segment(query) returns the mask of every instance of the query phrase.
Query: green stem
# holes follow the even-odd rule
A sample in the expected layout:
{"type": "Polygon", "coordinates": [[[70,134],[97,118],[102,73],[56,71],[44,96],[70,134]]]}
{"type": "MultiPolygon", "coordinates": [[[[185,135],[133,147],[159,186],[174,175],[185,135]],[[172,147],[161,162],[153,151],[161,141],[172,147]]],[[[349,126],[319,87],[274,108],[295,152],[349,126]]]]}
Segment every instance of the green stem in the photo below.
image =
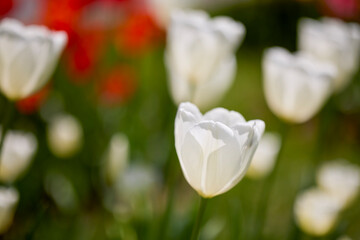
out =
{"type": "MultiPolygon", "coordinates": [[[[327,132],[331,123],[333,113],[332,109],[327,105],[320,114],[317,130],[315,137],[316,138],[313,151],[311,156],[308,160],[307,166],[305,166],[305,170],[303,170],[303,178],[301,179],[296,191],[296,195],[292,199],[293,204],[291,205],[293,206],[297,196],[300,192],[309,187],[315,184],[315,178],[316,170],[320,162],[321,162],[324,148],[326,142],[327,132]]],[[[296,225],[295,221],[295,217],[296,216],[292,215],[290,230],[288,237],[289,240],[298,240],[297,236],[299,235],[300,229],[296,225]]]]}
{"type": "Polygon", "coordinates": [[[176,159],[174,159],[173,163],[169,163],[169,171],[171,174],[168,178],[168,184],[167,182],[168,190],[168,195],[166,208],[164,213],[161,218],[159,226],[158,235],[157,239],[162,240],[162,239],[166,239],[167,232],[169,223],[170,223],[172,210],[174,201],[176,180],[177,180],[178,173],[175,168],[174,164],[176,159]]]}
{"type": "MultiPolygon", "coordinates": [[[[1,128],[0,143],[0,155],[1,155],[4,142],[6,134],[9,129],[12,122],[13,117],[15,108],[13,104],[13,103],[6,99],[6,102],[4,108],[5,109],[1,124],[2,124],[1,128]]],[[[1,162],[1,157],[0,159],[0,164],[1,162]]],[[[1,163],[0,166],[1,168],[1,163]]]]}
{"type": "Polygon", "coordinates": [[[281,164],[282,155],[287,136],[289,131],[290,125],[286,124],[287,123],[282,123],[281,130],[282,141],[282,145],[279,151],[275,164],[274,169],[266,179],[265,178],[262,190],[260,194],[260,198],[255,218],[256,222],[256,229],[254,239],[264,239],[263,235],[265,223],[266,223],[268,206],[272,205],[269,202],[271,193],[274,187],[279,167],[281,164]]]}
{"type": "Polygon", "coordinates": [[[199,235],[201,223],[206,207],[208,200],[208,199],[201,197],[200,200],[200,204],[199,209],[197,215],[196,221],[192,231],[191,240],[197,240],[199,235]]]}

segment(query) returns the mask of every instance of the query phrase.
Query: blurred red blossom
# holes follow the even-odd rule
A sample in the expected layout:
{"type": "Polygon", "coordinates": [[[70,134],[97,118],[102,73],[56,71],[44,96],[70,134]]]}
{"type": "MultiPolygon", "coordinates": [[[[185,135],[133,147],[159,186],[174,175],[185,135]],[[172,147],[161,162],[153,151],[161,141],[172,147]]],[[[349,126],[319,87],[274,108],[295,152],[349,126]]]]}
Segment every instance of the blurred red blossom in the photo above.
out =
{"type": "Polygon", "coordinates": [[[137,12],[128,16],[122,25],[120,25],[117,33],[116,42],[118,49],[124,53],[132,55],[137,55],[143,53],[148,50],[155,46],[162,39],[164,35],[160,28],[156,24],[152,17],[148,13],[144,12],[137,12]]]}
{"type": "Polygon", "coordinates": [[[136,80],[135,71],[129,66],[117,66],[107,73],[104,78],[100,81],[98,90],[99,94],[100,102],[106,105],[113,105],[120,104],[125,102],[131,98],[135,92],[136,88],[136,80]]]}
{"type": "Polygon", "coordinates": [[[360,4],[359,0],[322,0],[323,2],[323,8],[326,14],[332,16],[341,18],[347,20],[360,20],[360,4]]]}
{"type": "Polygon", "coordinates": [[[44,21],[43,19],[44,24],[52,29],[57,30],[62,30],[68,32],[69,42],[70,47],[74,42],[74,38],[76,38],[77,24],[79,20],[82,8],[94,0],[68,0],[56,1],[52,0],[50,1],[46,1],[46,6],[44,16],[44,21]]]}
{"type": "Polygon", "coordinates": [[[91,33],[84,33],[74,38],[74,44],[69,47],[65,54],[66,66],[73,82],[79,83],[83,83],[88,82],[95,69],[95,67],[98,62],[104,46],[104,36],[99,32],[95,31],[91,33]]]}
{"type": "Polygon", "coordinates": [[[12,9],[14,4],[13,0],[0,0],[0,17],[4,16],[6,14],[12,9]]]}
{"type": "Polygon", "coordinates": [[[19,101],[17,101],[16,106],[20,113],[21,112],[23,114],[31,114],[37,111],[41,105],[46,99],[50,91],[50,87],[51,86],[47,85],[46,86],[36,93],[26,98],[19,101]]]}

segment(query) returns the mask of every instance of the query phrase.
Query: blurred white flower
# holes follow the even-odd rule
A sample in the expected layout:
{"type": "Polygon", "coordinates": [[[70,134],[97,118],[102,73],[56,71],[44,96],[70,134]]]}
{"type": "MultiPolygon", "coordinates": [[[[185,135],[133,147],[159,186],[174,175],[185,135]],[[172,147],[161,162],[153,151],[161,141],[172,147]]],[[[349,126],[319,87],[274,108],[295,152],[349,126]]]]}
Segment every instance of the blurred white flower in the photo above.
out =
{"type": "Polygon", "coordinates": [[[150,0],[146,2],[149,4],[150,11],[154,16],[156,21],[161,27],[165,28],[169,25],[171,13],[174,11],[181,9],[183,10],[190,9],[204,9],[202,10],[216,9],[240,2],[250,1],[248,0],[150,0]]]}
{"type": "Polygon", "coordinates": [[[317,21],[312,19],[304,18],[299,21],[299,49],[308,53],[322,60],[336,65],[338,69],[338,73],[335,80],[335,91],[339,91],[346,87],[354,74],[359,69],[360,45],[360,25],[353,23],[346,23],[338,19],[325,18],[320,21],[317,21]]]}
{"type": "Polygon", "coordinates": [[[5,96],[12,100],[18,100],[26,97],[32,94],[41,88],[49,79],[54,70],[59,57],[67,42],[67,37],[66,33],[62,31],[58,32],[48,30],[45,26],[25,26],[20,22],[14,19],[5,19],[0,22],[0,89],[5,96]]]}
{"type": "Polygon", "coordinates": [[[224,229],[226,225],[226,221],[223,218],[215,217],[207,221],[203,228],[201,232],[201,239],[208,240],[219,239],[219,235],[224,229]]]}
{"type": "Polygon", "coordinates": [[[242,24],[227,17],[217,17],[211,20],[205,12],[199,11],[177,11],[172,14],[172,18],[167,37],[167,44],[165,56],[165,60],[169,77],[169,85],[173,100],[177,104],[186,101],[191,101],[202,109],[211,107],[219,101],[231,85],[235,77],[237,65],[236,62],[235,51],[245,35],[245,28],[242,24]]]}
{"type": "Polygon", "coordinates": [[[196,5],[196,0],[150,0],[148,1],[150,9],[150,10],[153,14],[154,17],[156,21],[161,27],[165,28],[169,25],[171,12],[172,12],[177,9],[185,9],[194,8],[196,5]]]}
{"type": "Polygon", "coordinates": [[[274,166],[275,162],[281,146],[281,139],[279,135],[274,133],[265,133],[262,138],[250,164],[249,168],[246,174],[249,178],[258,179],[264,177],[269,174],[272,170],[274,166]]]}
{"type": "Polygon", "coordinates": [[[340,236],[340,237],[336,239],[338,240],[351,240],[353,239],[345,235],[344,236],[340,236]]]}
{"type": "Polygon", "coordinates": [[[319,236],[323,236],[329,233],[333,228],[337,221],[340,209],[340,206],[336,200],[330,195],[326,192],[319,189],[313,188],[300,194],[297,198],[295,203],[294,210],[296,221],[299,227],[305,232],[310,235],[319,236]]]}
{"type": "Polygon", "coordinates": [[[13,218],[19,199],[19,195],[16,189],[12,188],[10,188],[0,187],[0,234],[2,234],[7,231],[11,224],[12,224],[13,218]]]}
{"type": "Polygon", "coordinates": [[[127,167],[125,171],[121,174],[117,180],[115,187],[115,199],[107,199],[105,204],[110,210],[122,219],[130,218],[135,217],[143,218],[152,215],[153,209],[153,196],[155,192],[158,185],[158,180],[157,175],[154,169],[148,165],[140,164],[132,164],[127,167]]]}
{"type": "Polygon", "coordinates": [[[245,174],[265,128],[264,122],[260,120],[245,121],[242,115],[234,111],[229,111],[223,108],[216,108],[202,115],[196,106],[190,103],[183,103],[179,106],[175,122],[175,146],[182,170],[187,181],[202,197],[210,198],[223,193],[229,190],[239,182],[245,174]]]}
{"type": "Polygon", "coordinates": [[[83,132],[81,124],[77,119],[70,115],[66,114],[62,114],[57,116],[52,119],[48,127],[47,132],[47,138],[50,149],[56,157],[65,158],[70,157],[78,151],[82,145],[83,137],[83,132]]]}
{"type": "Polygon", "coordinates": [[[45,190],[52,198],[60,210],[67,212],[71,212],[77,209],[79,204],[77,195],[73,185],[71,181],[65,176],[61,174],[53,172],[49,172],[46,176],[44,180],[45,190]]]}
{"type": "Polygon", "coordinates": [[[284,120],[294,123],[302,123],[308,120],[316,114],[324,104],[328,98],[332,93],[334,79],[336,75],[336,67],[330,64],[323,63],[308,55],[302,53],[292,54],[285,49],[278,47],[274,47],[265,51],[263,59],[263,72],[265,96],[268,104],[273,113],[284,120]]]}
{"type": "Polygon", "coordinates": [[[37,149],[37,141],[35,137],[32,133],[26,133],[18,131],[8,131],[5,137],[3,146],[0,157],[0,180],[4,182],[12,182],[16,180],[27,168],[30,164],[33,157],[37,149]]]}
{"type": "Polygon", "coordinates": [[[111,184],[115,182],[118,177],[124,170],[127,165],[129,152],[129,141],[126,135],[125,135],[121,133],[115,133],[111,138],[110,142],[105,158],[106,163],[105,164],[105,173],[107,181],[111,184]]]}
{"type": "Polygon", "coordinates": [[[318,186],[326,191],[338,200],[343,207],[348,206],[354,200],[357,195],[359,191],[360,183],[360,167],[356,165],[352,164],[345,160],[339,158],[339,160],[328,162],[323,164],[318,171],[316,177],[318,186]]]}

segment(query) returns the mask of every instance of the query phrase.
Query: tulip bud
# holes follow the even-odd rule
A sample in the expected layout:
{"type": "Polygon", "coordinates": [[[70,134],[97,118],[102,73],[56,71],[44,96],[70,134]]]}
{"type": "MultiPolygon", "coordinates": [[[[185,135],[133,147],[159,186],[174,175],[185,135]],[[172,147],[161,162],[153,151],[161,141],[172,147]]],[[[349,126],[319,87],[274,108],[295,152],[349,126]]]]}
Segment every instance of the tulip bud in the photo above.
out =
{"type": "Polygon", "coordinates": [[[5,136],[4,142],[1,153],[0,164],[0,180],[4,182],[12,182],[16,180],[27,168],[29,166],[37,148],[37,141],[34,135],[30,133],[26,133],[15,131],[9,131],[5,136]]]}
{"type": "Polygon", "coordinates": [[[173,100],[177,104],[186,101],[190,101],[202,108],[207,108],[212,106],[218,102],[229,88],[234,80],[237,66],[236,62],[235,51],[245,34],[245,27],[240,23],[226,17],[217,17],[211,20],[205,12],[199,11],[177,11],[172,14],[172,18],[167,37],[167,44],[165,56],[165,60],[169,77],[169,85],[173,100]]]}
{"type": "Polygon", "coordinates": [[[323,236],[327,234],[332,230],[335,225],[339,215],[340,207],[337,201],[324,191],[315,188],[306,191],[300,194],[297,198],[295,203],[294,210],[296,221],[298,225],[302,230],[308,234],[316,236],[323,236]]]}
{"type": "Polygon", "coordinates": [[[80,148],[82,144],[82,140],[83,136],[82,128],[80,123],[77,119],[70,115],[60,115],[52,119],[48,127],[47,134],[48,144],[50,148],[54,155],[61,158],[65,158],[70,157],[76,153],[80,148]]]}
{"type": "Polygon", "coordinates": [[[283,48],[275,47],[265,51],[263,61],[264,89],[267,102],[273,113],[284,120],[294,123],[301,123],[305,122],[315,115],[324,104],[332,92],[334,79],[336,74],[336,70],[335,66],[321,62],[309,56],[302,53],[292,54],[283,48]]]}
{"type": "Polygon", "coordinates": [[[110,184],[114,183],[119,175],[122,173],[126,166],[128,161],[129,149],[129,141],[126,135],[120,133],[116,133],[118,134],[113,135],[110,142],[106,157],[106,173],[107,179],[110,184]]]}
{"type": "Polygon", "coordinates": [[[320,168],[317,173],[316,179],[319,186],[330,194],[340,202],[342,207],[345,207],[352,203],[359,191],[360,183],[360,167],[356,165],[350,163],[345,160],[337,160],[330,162],[324,163],[320,168]]]}
{"type": "Polygon", "coordinates": [[[305,18],[300,20],[299,25],[299,49],[306,52],[323,61],[325,61],[335,65],[338,71],[335,80],[335,91],[340,91],[348,85],[353,75],[359,69],[360,45],[360,25],[353,23],[346,23],[338,19],[325,18],[320,21],[305,18]]]}
{"type": "Polygon", "coordinates": [[[265,128],[264,122],[260,120],[245,121],[242,115],[236,112],[227,110],[223,108],[216,108],[202,115],[196,106],[190,103],[183,103],[179,106],[175,122],[175,144],[176,150],[184,176],[189,184],[203,197],[210,198],[223,193],[229,190],[239,182],[245,174],[265,128]]]}
{"type": "Polygon", "coordinates": [[[248,170],[246,174],[249,178],[258,179],[264,177],[269,174],[272,170],[274,166],[275,162],[281,146],[281,139],[278,134],[270,133],[265,133],[262,138],[251,162],[248,170]]]}
{"type": "Polygon", "coordinates": [[[16,189],[12,188],[10,188],[0,187],[0,234],[2,234],[7,231],[11,224],[12,224],[13,218],[17,203],[18,203],[19,199],[19,195],[16,189]]]}
{"type": "Polygon", "coordinates": [[[49,79],[53,72],[60,55],[66,45],[67,39],[66,33],[61,31],[59,32],[51,31],[42,26],[25,26],[20,22],[14,19],[5,19],[0,22],[0,89],[7,98],[13,100],[17,100],[25,98],[31,95],[41,88],[49,79]]]}
{"type": "Polygon", "coordinates": [[[50,172],[46,175],[44,184],[46,192],[51,196],[53,200],[59,209],[65,213],[69,213],[73,212],[78,209],[79,205],[78,197],[75,189],[71,181],[65,176],[61,174],[54,172],[50,172]]]}

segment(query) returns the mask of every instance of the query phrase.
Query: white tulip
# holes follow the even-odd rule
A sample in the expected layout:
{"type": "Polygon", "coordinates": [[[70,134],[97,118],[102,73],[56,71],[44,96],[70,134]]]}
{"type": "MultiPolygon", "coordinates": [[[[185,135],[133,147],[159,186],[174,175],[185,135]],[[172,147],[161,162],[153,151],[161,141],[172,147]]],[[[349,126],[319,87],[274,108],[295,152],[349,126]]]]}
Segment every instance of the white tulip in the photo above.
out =
{"type": "Polygon", "coordinates": [[[316,60],[316,59],[302,53],[292,54],[283,48],[275,47],[265,51],[263,61],[263,72],[265,97],[269,106],[273,113],[284,120],[294,123],[302,123],[308,120],[316,114],[324,104],[332,92],[334,79],[336,75],[336,67],[316,60]]]}
{"type": "Polygon", "coordinates": [[[168,31],[165,59],[169,77],[169,85],[173,100],[177,104],[186,101],[191,101],[202,109],[211,107],[219,101],[231,85],[235,77],[237,65],[236,62],[235,51],[245,34],[245,28],[242,24],[227,17],[217,17],[211,20],[205,12],[199,11],[175,11],[172,15],[171,24],[168,31]]]}
{"type": "Polygon", "coordinates": [[[8,131],[5,137],[3,146],[0,157],[0,180],[4,182],[12,182],[16,180],[29,166],[34,155],[37,149],[37,141],[34,135],[30,133],[26,133],[15,131],[8,131]]]}
{"type": "Polygon", "coordinates": [[[124,170],[126,166],[128,161],[129,149],[129,141],[126,135],[119,133],[113,135],[110,141],[110,144],[106,154],[106,163],[105,167],[107,179],[110,183],[114,183],[115,181],[118,177],[124,170]]]}
{"type": "Polygon", "coordinates": [[[323,236],[329,233],[333,228],[337,221],[339,215],[340,209],[338,202],[334,199],[326,192],[319,189],[313,188],[302,193],[298,196],[295,203],[294,210],[296,221],[298,225],[302,230],[308,234],[316,236],[323,236]]]}
{"type": "Polygon", "coordinates": [[[202,197],[209,198],[223,193],[229,190],[237,184],[245,174],[264,130],[265,126],[264,122],[260,120],[245,121],[242,115],[236,112],[227,110],[223,108],[216,108],[202,115],[196,106],[190,103],[182,103],[179,107],[175,122],[175,144],[176,150],[184,176],[188,182],[202,197]]]}
{"type": "Polygon", "coordinates": [[[59,209],[65,212],[72,212],[79,207],[79,202],[77,194],[72,182],[66,176],[59,173],[54,172],[50,172],[45,175],[44,183],[46,192],[51,196],[54,201],[59,209]]]}
{"type": "Polygon", "coordinates": [[[274,133],[265,133],[262,138],[250,164],[249,168],[246,174],[249,178],[258,179],[264,177],[269,174],[272,170],[274,166],[275,162],[281,146],[281,139],[279,135],[274,133]]]}
{"type": "Polygon", "coordinates": [[[11,224],[12,224],[13,218],[17,204],[19,200],[19,195],[16,189],[12,188],[10,188],[0,187],[0,234],[2,234],[7,231],[11,224]]]}
{"type": "Polygon", "coordinates": [[[325,18],[320,21],[318,21],[311,19],[305,18],[300,20],[299,25],[299,49],[307,52],[324,61],[326,61],[336,65],[338,69],[338,72],[335,83],[335,91],[339,91],[346,87],[350,81],[353,75],[359,69],[360,45],[360,25],[353,23],[346,23],[338,19],[325,18]]]}
{"type": "Polygon", "coordinates": [[[149,0],[147,2],[149,6],[150,12],[152,12],[154,16],[156,21],[161,27],[165,28],[169,25],[171,14],[174,11],[181,9],[183,10],[188,9],[203,9],[201,10],[217,9],[239,2],[239,0],[182,0],[149,0]]]}
{"type": "Polygon", "coordinates": [[[171,12],[172,12],[177,9],[185,9],[194,8],[196,4],[196,0],[149,0],[148,2],[150,9],[150,10],[153,14],[156,21],[161,27],[165,28],[169,25],[171,12]]]}
{"type": "Polygon", "coordinates": [[[5,19],[0,22],[0,89],[5,96],[9,99],[14,100],[22,99],[34,93],[42,87],[47,82],[55,67],[59,57],[67,42],[67,37],[66,33],[62,31],[58,32],[48,30],[45,26],[25,26],[20,22],[14,19],[5,19]]]}
{"type": "Polygon", "coordinates": [[[338,160],[330,162],[324,163],[320,168],[317,173],[316,180],[317,178],[317,183],[320,187],[328,192],[340,202],[343,207],[348,206],[354,200],[357,195],[359,191],[360,183],[360,167],[356,165],[350,163],[345,160],[338,160]]]}
{"type": "Polygon", "coordinates": [[[77,119],[70,115],[59,115],[52,119],[48,127],[47,132],[47,138],[50,149],[56,157],[65,158],[70,157],[76,153],[80,148],[82,144],[83,133],[81,123],[77,119]]]}

